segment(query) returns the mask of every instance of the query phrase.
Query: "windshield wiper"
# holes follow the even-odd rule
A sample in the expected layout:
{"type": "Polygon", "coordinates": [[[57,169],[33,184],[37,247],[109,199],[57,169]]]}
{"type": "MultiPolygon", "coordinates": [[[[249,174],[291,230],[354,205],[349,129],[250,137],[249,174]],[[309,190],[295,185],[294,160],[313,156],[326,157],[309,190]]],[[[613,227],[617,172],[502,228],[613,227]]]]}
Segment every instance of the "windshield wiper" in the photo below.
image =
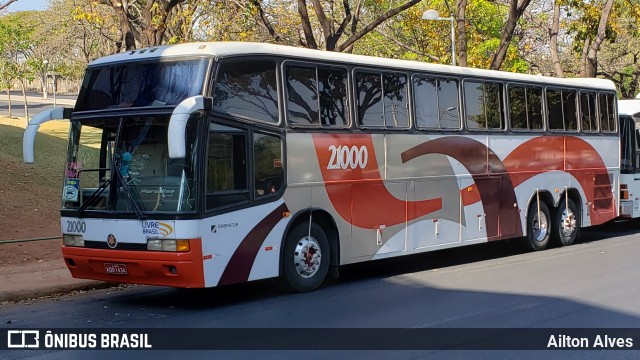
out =
{"type": "MultiPolygon", "coordinates": [[[[145,219],[146,215],[143,214],[138,202],[134,197],[129,188],[126,180],[121,172],[120,166],[121,160],[121,156],[119,156],[118,162],[114,161],[116,156],[117,150],[113,152],[111,164],[112,164],[112,171],[114,171],[118,178],[118,181],[122,184],[122,188],[130,203],[131,207],[135,214],[138,219],[145,219]]],[[[116,150],[119,143],[119,141],[123,124],[123,118],[120,118],[118,128],[116,134],[115,140],[116,150]]]]}
{"type": "Polygon", "coordinates": [[[85,201],[83,203],[77,210],[75,214],[75,217],[80,217],[81,214],[85,211],[87,207],[94,203],[104,191],[111,182],[110,178],[103,183],[100,186],[95,192],[93,192],[91,196],[85,201]]]}
{"type": "Polygon", "coordinates": [[[119,166],[115,166],[115,172],[118,177],[119,181],[122,185],[123,190],[129,201],[132,209],[138,219],[144,219],[147,217],[142,211],[139,206],[137,199],[135,199],[131,191],[127,182],[124,178],[122,174],[119,166]]]}

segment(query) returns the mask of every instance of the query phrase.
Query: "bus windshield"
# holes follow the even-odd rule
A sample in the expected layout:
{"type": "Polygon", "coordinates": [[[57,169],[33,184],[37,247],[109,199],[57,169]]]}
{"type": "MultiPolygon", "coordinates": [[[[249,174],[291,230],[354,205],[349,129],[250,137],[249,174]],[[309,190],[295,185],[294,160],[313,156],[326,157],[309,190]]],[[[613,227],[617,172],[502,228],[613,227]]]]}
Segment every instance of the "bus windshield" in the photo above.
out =
{"type": "Polygon", "coordinates": [[[97,118],[71,122],[71,128],[63,192],[63,210],[75,210],[79,215],[86,210],[141,214],[152,212],[182,213],[195,211],[196,192],[195,179],[196,173],[197,121],[190,119],[186,131],[187,156],[183,159],[169,159],[167,146],[168,116],[132,116],[113,118],[97,118]]]}
{"type": "Polygon", "coordinates": [[[190,59],[175,61],[152,61],[129,63],[120,63],[88,68],[75,105],[74,111],[87,111],[119,108],[175,106],[188,97],[202,94],[205,76],[209,60],[205,59],[190,59]]]}

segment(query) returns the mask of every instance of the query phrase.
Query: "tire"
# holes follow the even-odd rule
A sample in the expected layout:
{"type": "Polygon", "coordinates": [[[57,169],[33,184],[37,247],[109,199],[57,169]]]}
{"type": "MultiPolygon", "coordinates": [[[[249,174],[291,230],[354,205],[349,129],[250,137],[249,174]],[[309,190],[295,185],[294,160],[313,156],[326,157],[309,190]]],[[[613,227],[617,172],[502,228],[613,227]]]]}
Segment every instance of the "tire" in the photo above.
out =
{"type": "Polygon", "coordinates": [[[544,202],[540,202],[540,222],[538,218],[538,204],[535,200],[529,207],[527,215],[527,242],[530,249],[534,251],[540,251],[545,249],[548,245],[551,234],[550,228],[551,218],[549,210],[547,206],[544,202]]]}
{"type": "Polygon", "coordinates": [[[282,257],[282,266],[285,285],[293,291],[302,292],[306,292],[314,290],[321,286],[328,274],[330,259],[330,250],[328,238],[320,226],[313,222],[309,230],[309,223],[299,223],[290,230],[285,241],[282,257]],[[307,261],[309,255],[314,256],[307,261]]]}
{"type": "Polygon", "coordinates": [[[573,200],[568,199],[568,213],[567,211],[567,207],[564,200],[559,204],[554,220],[552,237],[556,243],[561,246],[568,246],[574,243],[574,242],[577,237],[580,225],[579,213],[573,200]]]}

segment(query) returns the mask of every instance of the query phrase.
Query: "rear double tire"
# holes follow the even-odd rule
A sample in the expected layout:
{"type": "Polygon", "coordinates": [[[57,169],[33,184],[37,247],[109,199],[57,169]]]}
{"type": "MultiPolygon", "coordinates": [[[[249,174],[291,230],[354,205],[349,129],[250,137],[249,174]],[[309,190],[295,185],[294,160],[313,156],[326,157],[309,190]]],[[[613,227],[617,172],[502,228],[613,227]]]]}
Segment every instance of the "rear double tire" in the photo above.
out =
{"type": "Polygon", "coordinates": [[[306,292],[314,290],[321,286],[326,279],[330,263],[330,251],[329,242],[326,234],[318,224],[312,223],[300,223],[295,225],[289,232],[286,238],[282,255],[282,269],[284,284],[293,291],[302,292],[306,292]]]}
{"type": "Polygon", "coordinates": [[[574,243],[577,237],[580,225],[579,214],[577,207],[572,199],[568,199],[568,207],[566,203],[566,199],[563,199],[558,207],[554,221],[553,231],[552,235],[556,244],[563,246],[568,246],[574,243]]]}
{"type": "Polygon", "coordinates": [[[540,202],[538,207],[538,202],[534,200],[529,207],[527,215],[527,245],[531,250],[536,251],[544,250],[548,245],[551,234],[550,228],[551,220],[550,212],[547,206],[544,202],[540,202]]]}

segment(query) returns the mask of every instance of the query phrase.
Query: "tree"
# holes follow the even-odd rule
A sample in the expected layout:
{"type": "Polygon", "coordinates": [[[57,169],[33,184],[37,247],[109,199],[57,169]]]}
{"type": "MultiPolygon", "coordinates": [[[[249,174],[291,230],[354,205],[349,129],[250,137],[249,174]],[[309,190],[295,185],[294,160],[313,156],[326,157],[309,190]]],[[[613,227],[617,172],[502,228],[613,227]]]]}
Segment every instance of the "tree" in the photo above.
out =
{"type": "MultiPolygon", "coordinates": [[[[381,13],[371,14],[364,14],[367,10],[363,0],[358,0],[353,11],[348,0],[343,0],[341,5],[337,5],[335,1],[311,0],[311,5],[307,4],[307,0],[297,0],[296,8],[298,21],[303,34],[298,34],[297,44],[305,47],[315,49],[322,49],[339,52],[351,50],[355,42],[375,29],[389,19],[419,3],[421,0],[410,0],[389,9],[381,13]],[[363,15],[373,15],[371,20],[363,24],[363,15]],[[343,37],[347,38],[341,41],[343,37]]],[[[250,4],[256,11],[256,16],[275,41],[279,43],[293,43],[292,39],[289,39],[276,29],[270,16],[265,10],[265,6],[272,6],[272,1],[251,0],[250,4]]],[[[285,6],[292,7],[292,1],[283,1],[278,3],[285,6]]]]}
{"type": "Polygon", "coordinates": [[[493,58],[490,65],[490,69],[499,70],[505,59],[507,51],[513,37],[518,21],[522,16],[525,10],[530,4],[531,0],[509,0],[509,4],[508,17],[504,26],[498,49],[493,58]]]}
{"type": "Polygon", "coordinates": [[[8,6],[17,1],[18,0],[7,0],[0,3],[0,12],[6,9],[8,6]]]}
{"type": "Polygon", "coordinates": [[[604,39],[609,15],[613,6],[614,0],[607,0],[602,10],[597,32],[586,53],[582,61],[584,68],[583,76],[587,77],[596,77],[597,71],[597,54],[604,39]]]}
{"type": "Polygon", "coordinates": [[[109,6],[112,8],[118,20],[122,35],[122,41],[124,44],[124,50],[132,50],[137,48],[137,44],[143,47],[160,45],[166,42],[165,34],[167,30],[167,24],[173,14],[172,11],[177,5],[187,0],[100,0],[101,4],[109,6]]]}
{"type": "Polygon", "coordinates": [[[28,122],[29,117],[26,93],[26,82],[33,79],[33,64],[30,58],[32,53],[33,45],[31,38],[33,27],[29,25],[25,19],[28,15],[28,12],[15,13],[17,14],[6,15],[0,18],[0,52],[9,64],[7,68],[10,72],[10,76],[19,80],[21,85],[24,100],[25,112],[25,116],[28,122]]]}
{"type": "Polygon", "coordinates": [[[467,6],[467,0],[458,0],[457,8],[456,27],[457,32],[458,36],[457,45],[458,53],[457,51],[458,62],[459,66],[466,67],[467,65],[467,47],[466,22],[466,17],[465,17],[467,6]]]}

